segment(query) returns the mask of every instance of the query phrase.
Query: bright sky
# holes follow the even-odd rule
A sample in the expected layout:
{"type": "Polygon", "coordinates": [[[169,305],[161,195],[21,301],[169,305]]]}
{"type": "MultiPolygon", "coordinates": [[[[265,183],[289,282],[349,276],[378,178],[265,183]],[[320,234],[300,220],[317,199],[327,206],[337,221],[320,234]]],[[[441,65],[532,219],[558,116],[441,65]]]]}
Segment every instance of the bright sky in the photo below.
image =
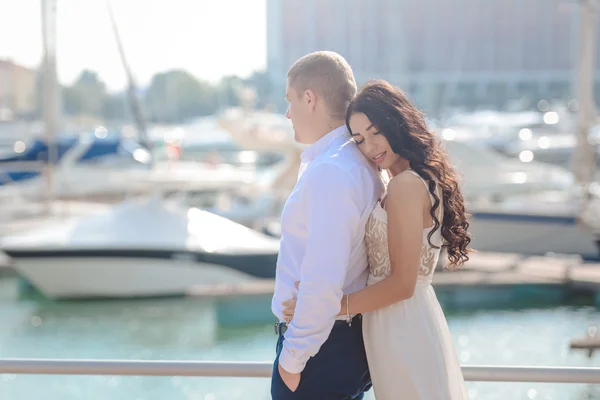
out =
{"type": "MultiPolygon", "coordinates": [[[[266,0],[112,0],[111,4],[121,35],[129,63],[138,82],[143,85],[147,84],[154,73],[173,68],[183,68],[202,79],[214,81],[225,75],[247,76],[255,70],[264,69],[266,62],[266,0]]],[[[71,83],[84,68],[98,72],[110,90],[117,90],[125,86],[125,77],[111,29],[105,0],[58,0],[57,15],[57,59],[59,80],[64,83],[71,83]]],[[[0,0],[0,58],[8,58],[28,67],[38,67],[42,57],[41,26],[41,0],[0,0]]]]}

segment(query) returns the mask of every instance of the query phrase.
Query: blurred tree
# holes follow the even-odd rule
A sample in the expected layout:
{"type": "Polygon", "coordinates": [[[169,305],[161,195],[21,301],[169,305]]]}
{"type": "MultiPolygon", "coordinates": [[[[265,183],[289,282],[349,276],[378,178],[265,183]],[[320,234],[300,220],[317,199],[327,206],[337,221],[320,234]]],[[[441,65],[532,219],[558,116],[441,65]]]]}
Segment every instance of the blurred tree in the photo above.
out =
{"type": "Polygon", "coordinates": [[[226,76],[221,79],[217,88],[219,108],[235,107],[241,105],[238,97],[238,90],[244,83],[242,79],[236,76],[226,76]]]}
{"type": "Polygon", "coordinates": [[[272,85],[266,71],[255,71],[252,75],[245,80],[245,84],[254,88],[256,92],[256,107],[260,108],[264,108],[268,103],[270,96],[272,92],[272,85]]]}
{"type": "Polygon", "coordinates": [[[106,96],[103,107],[103,111],[102,113],[105,119],[111,121],[123,121],[130,118],[130,114],[131,115],[129,106],[127,103],[127,98],[125,92],[119,92],[121,93],[110,94],[106,96]]]}
{"type": "Polygon", "coordinates": [[[182,70],[173,70],[154,75],[144,97],[146,115],[150,121],[175,122],[198,116],[209,115],[215,112],[218,106],[217,93],[214,87],[207,83],[197,79],[187,72],[182,70]]]}
{"type": "Polygon", "coordinates": [[[63,103],[63,109],[64,113],[74,116],[88,115],[89,116],[101,116],[104,110],[104,106],[107,96],[105,84],[99,78],[96,72],[84,70],[73,84],[63,89],[62,93],[63,103]]]}
{"type": "MultiPolygon", "coordinates": [[[[185,70],[171,70],[154,75],[149,86],[142,95],[144,112],[149,121],[159,122],[179,122],[195,117],[213,114],[221,108],[240,106],[240,92],[245,88],[251,88],[256,92],[255,106],[262,109],[266,106],[273,87],[265,71],[257,71],[247,78],[243,79],[237,76],[225,76],[215,85],[199,80],[185,70]]],[[[61,88],[62,110],[65,115],[76,117],[90,117],[103,118],[110,121],[123,121],[131,118],[126,95],[122,92],[112,94],[107,93],[105,84],[94,71],[84,70],[72,85],[61,88]]],[[[42,74],[39,74],[37,82],[37,104],[35,116],[41,119],[42,85],[42,74]]]]}

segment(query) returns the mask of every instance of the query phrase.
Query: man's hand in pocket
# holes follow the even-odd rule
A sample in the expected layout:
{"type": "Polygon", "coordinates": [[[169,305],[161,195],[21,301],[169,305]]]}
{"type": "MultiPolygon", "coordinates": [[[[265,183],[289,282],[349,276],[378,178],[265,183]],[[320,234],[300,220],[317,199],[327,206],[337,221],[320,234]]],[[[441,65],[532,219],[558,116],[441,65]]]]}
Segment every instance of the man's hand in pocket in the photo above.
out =
{"type": "Polygon", "coordinates": [[[279,363],[278,365],[278,371],[284,383],[292,392],[296,391],[299,385],[301,376],[301,373],[294,374],[292,373],[287,372],[279,363]]]}

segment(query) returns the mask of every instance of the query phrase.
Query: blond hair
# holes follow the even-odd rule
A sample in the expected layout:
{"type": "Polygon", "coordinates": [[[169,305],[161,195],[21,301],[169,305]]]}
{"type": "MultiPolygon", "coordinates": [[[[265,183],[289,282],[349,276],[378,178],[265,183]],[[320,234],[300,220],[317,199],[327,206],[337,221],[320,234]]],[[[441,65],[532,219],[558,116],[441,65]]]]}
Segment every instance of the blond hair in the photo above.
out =
{"type": "Polygon", "coordinates": [[[330,51],[318,51],[306,55],[295,62],[289,70],[287,74],[288,84],[300,94],[309,89],[314,91],[322,97],[332,118],[344,120],[348,105],[355,95],[357,90],[357,86],[354,77],[353,71],[347,61],[340,54],[330,51]]]}

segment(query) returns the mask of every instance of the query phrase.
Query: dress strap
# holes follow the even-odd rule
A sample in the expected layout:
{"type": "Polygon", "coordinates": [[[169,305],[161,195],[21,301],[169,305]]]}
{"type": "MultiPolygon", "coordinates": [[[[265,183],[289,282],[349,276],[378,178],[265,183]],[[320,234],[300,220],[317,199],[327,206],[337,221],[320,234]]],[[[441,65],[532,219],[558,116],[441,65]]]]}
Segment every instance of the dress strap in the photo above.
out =
{"type": "Polygon", "coordinates": [[[384,210],[385,208],[385,203],[387,199],[388,190],[388,186],[390,179],[390,178],[386,171],[380,171],[379,176],[381,180],[382,186],[382,193],[380,194],[379,201],[380,205],[384,210]]]}

